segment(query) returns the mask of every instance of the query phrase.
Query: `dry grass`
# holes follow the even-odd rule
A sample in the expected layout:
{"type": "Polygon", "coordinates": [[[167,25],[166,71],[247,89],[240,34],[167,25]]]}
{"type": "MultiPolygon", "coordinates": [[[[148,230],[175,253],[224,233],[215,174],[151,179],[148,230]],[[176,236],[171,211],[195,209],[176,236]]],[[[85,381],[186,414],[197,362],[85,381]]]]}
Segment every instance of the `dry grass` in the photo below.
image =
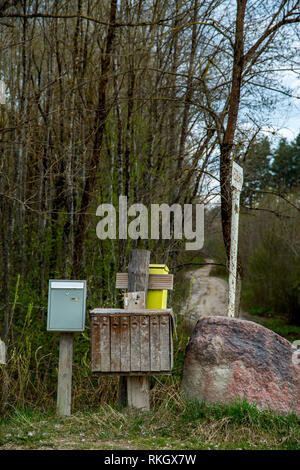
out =
{"type": "Polygon", "coordinates": [[[45,448],[59,449],[195,449],[300,449],[300,421],[295,415],[280,416],[267,411],[259,411],[255,406],[243,401],[225,405],[211,405],[185,402],[174,385],[156,386],[151,390],[152,408],[150,412],[139,412],[135,410],[120,410],[106,402],[91,411],[77,411],[67,418],[57,417],[54,412],[17,408],[10,414],[0,420],[0,449],[14,448],[39,449],[45,448]]]}

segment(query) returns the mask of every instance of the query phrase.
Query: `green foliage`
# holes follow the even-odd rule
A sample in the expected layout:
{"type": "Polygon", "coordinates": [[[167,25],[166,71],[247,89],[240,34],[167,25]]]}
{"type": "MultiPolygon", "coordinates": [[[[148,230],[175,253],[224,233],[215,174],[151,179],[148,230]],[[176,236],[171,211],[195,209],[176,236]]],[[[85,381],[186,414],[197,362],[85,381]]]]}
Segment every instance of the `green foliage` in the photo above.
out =
{"type": "Polygon", "coordinates": [[[267,307],[256,307],[248,309],[248,313],[251,315],[260,316],[265,316],[270,313],[270,309],[267,307]]]}
{"type": "MultiPolygon", "coordinates": [[[[281,316],[276,315],[272,314],[269,318],[255,318],[256,322],[261,324],[271,330],[283,337],[292,342],[296,340],[300,340],[300,326],[292,325],[287,323],[287,319],[281,316]]],[[[257,309],[252,309],[255,311],[257,309]]]]}
{"type": "Polygon", "coordinates": [[[292,143],[288,143],[286,139],[281,139],[278,146],[273,155],[273,160],[271,166],[271,170],[273,187],[280,191],[287,192],[292,189],[300,186],[300,133],[292,143]]]}
{"type": "Polygon", "coordinates": [[[295,189],[299,190],[300,186],[300,133],[295,140],[289,144],[285,138],[281,139],[277,147],[272,150],[269,141],[266,137],[257,140],[252,143],[247,153],[245,161],[245,167],[244,184],[241,196],[241,203],[249,207],[253,207],[259,203],[264,196],[264,191],[272,191],[278,193],[287,193],[295,189]]]}
{"type": "Polygon", "coordinates": [[[228,281],[228,269],[226,268],[226,264],[225,266],[214,265],[216,266],[213,266],[211,271],[210,274],[212,276],[219,277],[227,281],[228,281]]]}
{"type": "Polygon", "coordinates": [[[210,273],[211,276],[214,276],[219,277],[227,281],[228,281],[228,277],[229,275],[227,265],[227,259],[224,244],[217,241],[214,248],[215,255],[214,256],[214,260],[217,264],[212,266],[210,273]]]}
{"type": "Polygon", "coordinates": [[[244,181],[243,189],[241,195],[241,204],[248,204],[251,208],[254,202],[260,201],[261,195],[255,191],[263,190],[267,188],[270,181],[270,171],[271,149],[269,139],[265,137],[254,142],[250,147],[247,153],[246,159],[244,181]]]}
{"type": "Polygon", "coordinates": [[[179,316],[177,322],[176,331],[174,339],[174,359],[173,376],[177,378],[179,382],[181,374],[185,355],[185,351],[189,340],[189,336],[187,334],[185,330],[184,323],[184,318],[181,316],[179,316]]]}
{"type": "Polygon", "coordinates": [[[300,271],[299,264],[299,260],[287,243],[280,237],[274,233],[267,232],[261,242],[254,250],[248,261],[247,269],[247,273],[244,284],[243,298],[246,306],[257,306],[264,311],[269,311],[279,314],[285,314],[289,320],[300,324],[300,311],[299,282],[300,271]]]}

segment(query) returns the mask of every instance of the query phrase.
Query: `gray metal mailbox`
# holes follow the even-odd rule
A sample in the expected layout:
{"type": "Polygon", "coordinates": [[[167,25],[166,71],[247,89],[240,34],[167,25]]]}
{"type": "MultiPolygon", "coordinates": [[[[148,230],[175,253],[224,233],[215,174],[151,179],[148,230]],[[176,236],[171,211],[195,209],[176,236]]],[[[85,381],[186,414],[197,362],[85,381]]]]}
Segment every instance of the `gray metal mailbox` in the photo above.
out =
{"type": "Polygon", "coordinates": [[[85,326],[86,296],[86,280],[49,280],[48,303],[47,330],[50,331],[64,331],[68,332],[83,331],[85,326]]]}

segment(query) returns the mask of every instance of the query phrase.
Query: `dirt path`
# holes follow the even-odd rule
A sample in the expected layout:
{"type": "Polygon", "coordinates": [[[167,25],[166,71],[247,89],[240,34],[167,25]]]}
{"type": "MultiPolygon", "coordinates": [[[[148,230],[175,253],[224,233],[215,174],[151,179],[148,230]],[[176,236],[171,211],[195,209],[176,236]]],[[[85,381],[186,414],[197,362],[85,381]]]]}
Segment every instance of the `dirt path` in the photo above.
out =
{"type": "MultiPolygon", "coordinates": [[[[217,277],[209,276],[213,265],[207,265],[187,273],[187,275],[190,280],[190,294],[185,309],[183,313],[186,318],[186,322],[188,329],[193,328],[197,320],[202,317],[216,315],[224,316],[227,315],[228,282],[225,280],[217,277]]],[[[249,319],[247,312],[241,312],[240,318],[249,319]]],[[[207,258],[206,263],[213,263],[214,261],[207,258]]]]}

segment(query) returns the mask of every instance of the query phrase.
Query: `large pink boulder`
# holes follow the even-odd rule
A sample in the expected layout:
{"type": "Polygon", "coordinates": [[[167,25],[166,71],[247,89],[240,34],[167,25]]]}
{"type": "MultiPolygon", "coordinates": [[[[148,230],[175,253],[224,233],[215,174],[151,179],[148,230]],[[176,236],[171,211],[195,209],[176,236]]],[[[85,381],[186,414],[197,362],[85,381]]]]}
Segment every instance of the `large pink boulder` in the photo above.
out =
{"type": "Polygon", "coordinates": [[[300,416],[300,355],[297,350],[290,342],[268,329],[250,321],[219,316],[213,316],[200,319],[194,329],[186,350],[181,382],[181,391],[187,399],[211,402],[226,402],[245,397],[250,402],[254,403],[261,409],[270,409],[280,412],[294,412],[300,416]]]}

